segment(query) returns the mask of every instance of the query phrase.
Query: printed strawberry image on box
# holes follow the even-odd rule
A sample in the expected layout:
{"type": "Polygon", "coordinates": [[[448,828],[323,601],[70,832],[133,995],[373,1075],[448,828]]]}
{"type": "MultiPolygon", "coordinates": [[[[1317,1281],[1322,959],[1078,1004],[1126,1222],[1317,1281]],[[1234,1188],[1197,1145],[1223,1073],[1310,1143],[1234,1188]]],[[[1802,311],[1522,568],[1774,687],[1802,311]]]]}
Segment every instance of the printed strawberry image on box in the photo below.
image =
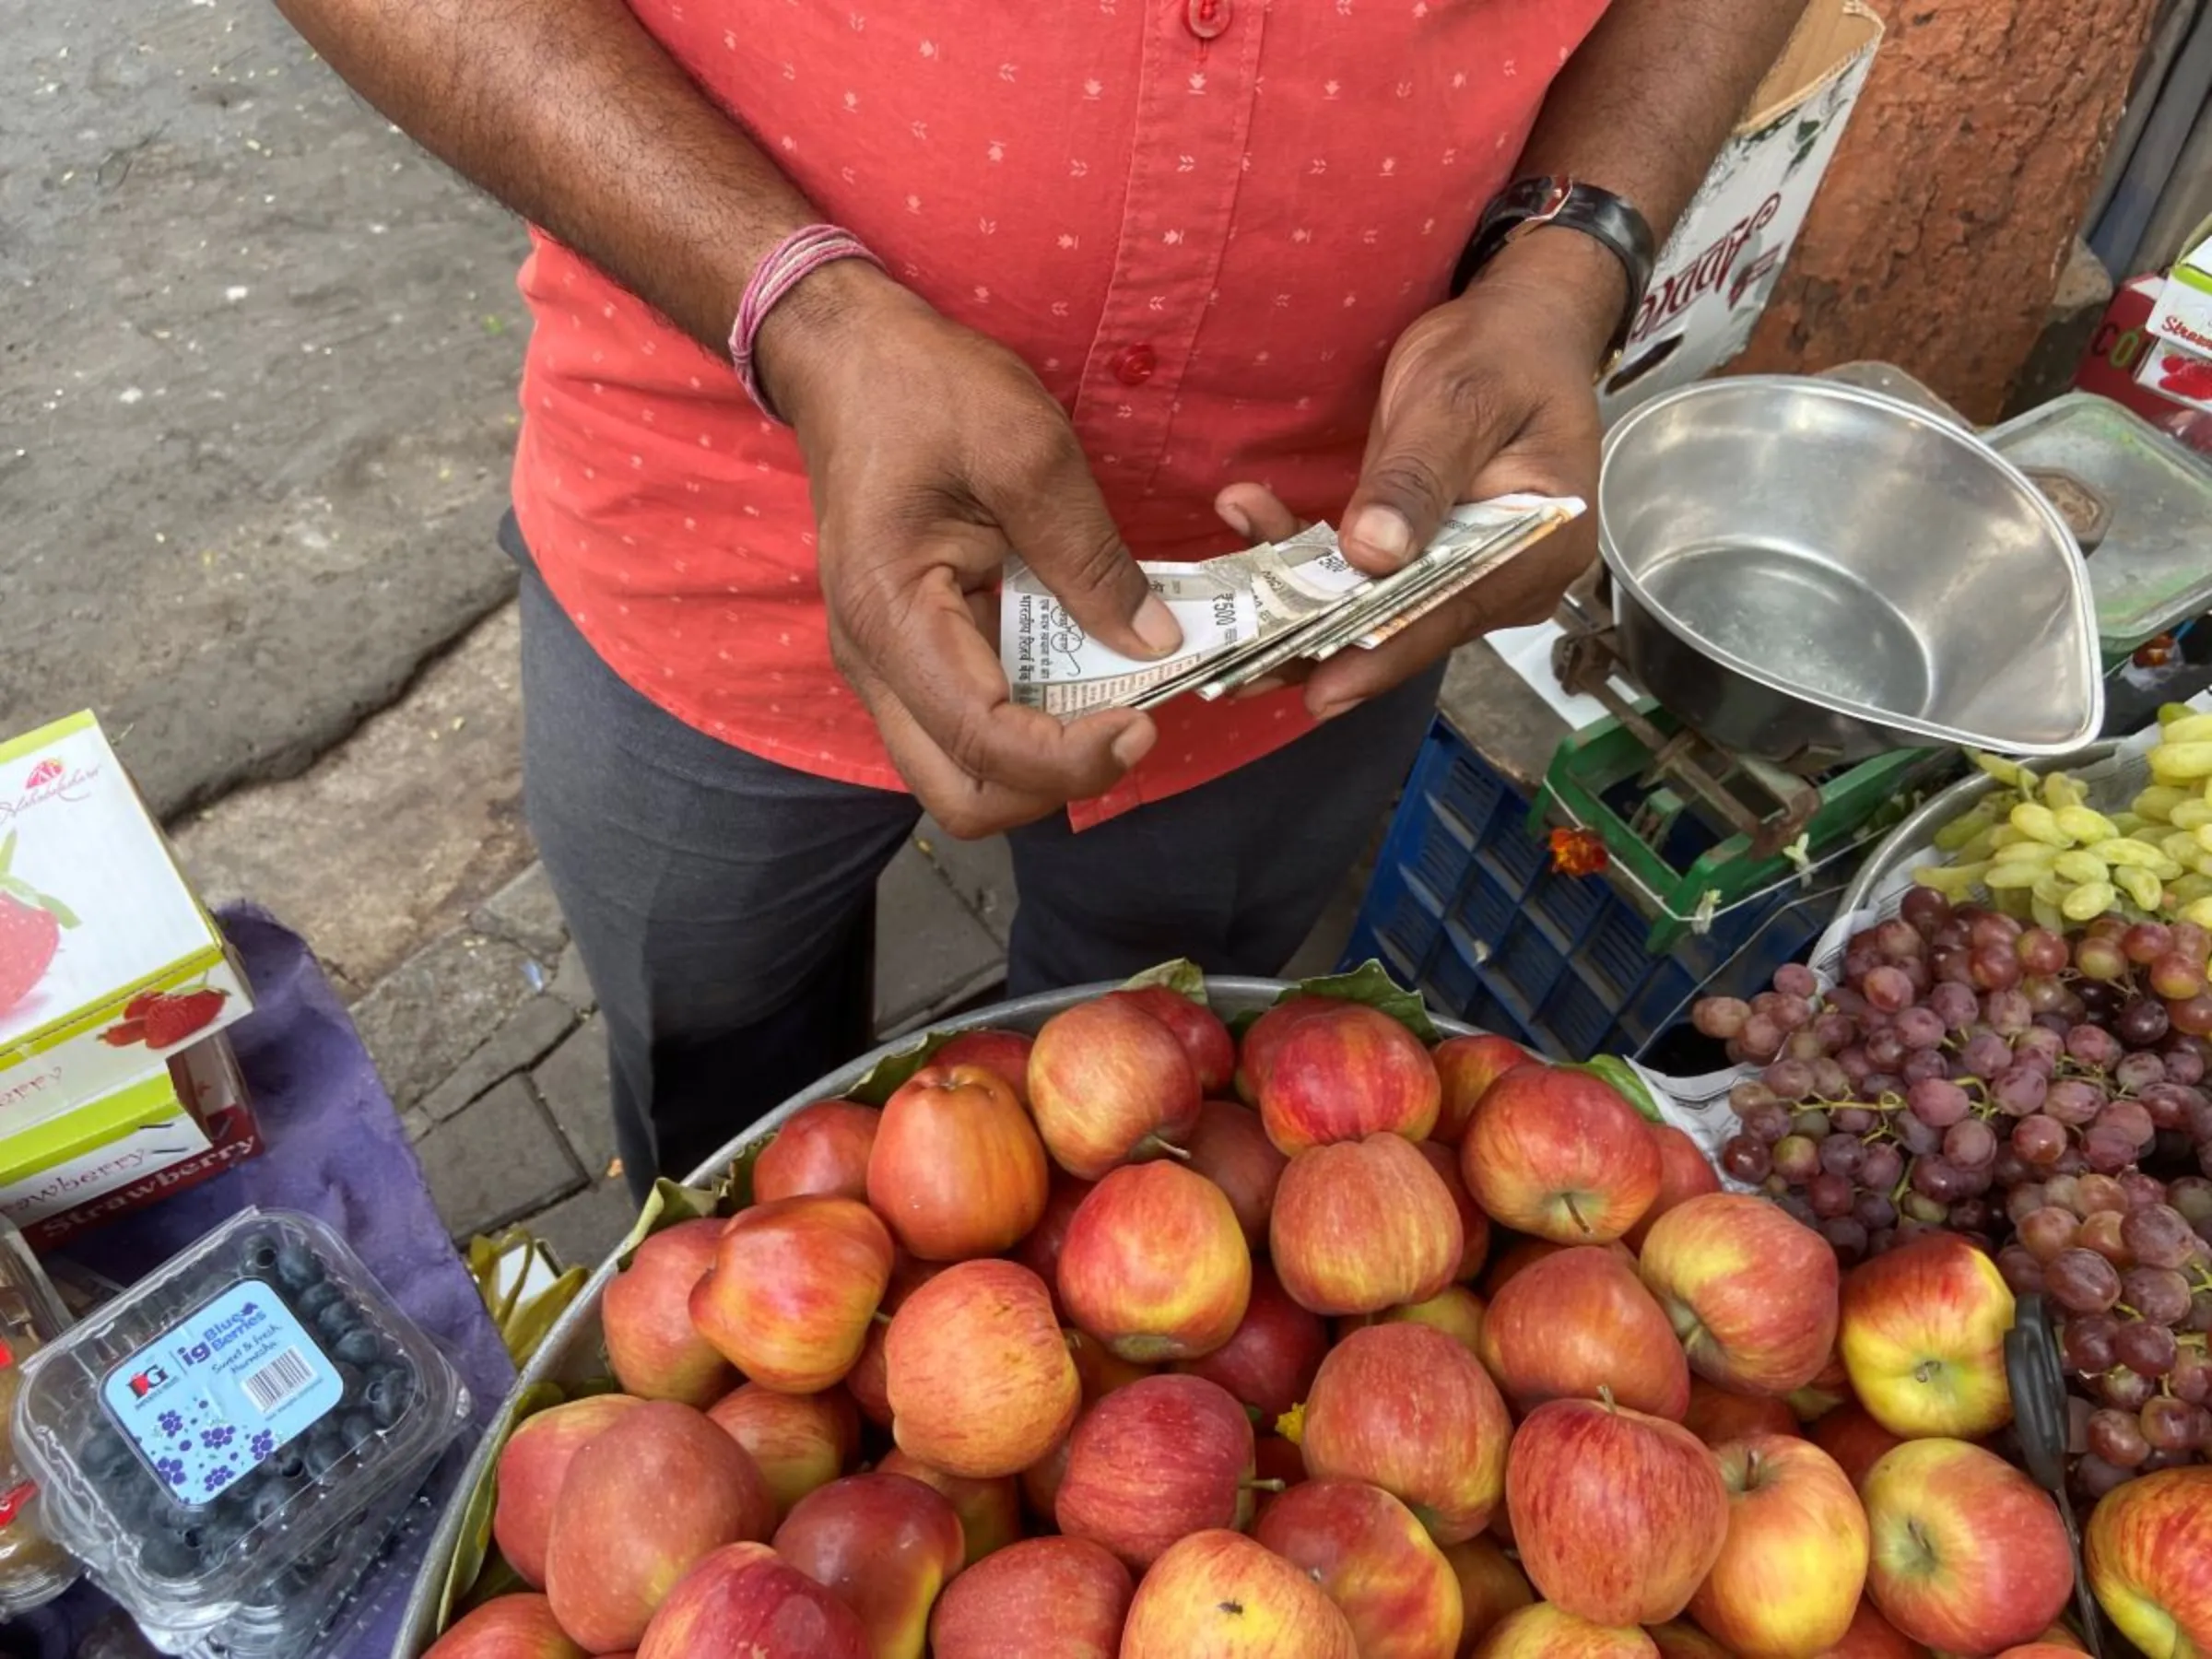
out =
{"type": "Polygon", "coordinates": [[[167,1056],[251,1011],[249,985],[215,924],[186,884],[162,833],[147,810],[93,715],[86,712],[0,746],[0,1137],[15,1134],[163,1071],[167,1056]]]}

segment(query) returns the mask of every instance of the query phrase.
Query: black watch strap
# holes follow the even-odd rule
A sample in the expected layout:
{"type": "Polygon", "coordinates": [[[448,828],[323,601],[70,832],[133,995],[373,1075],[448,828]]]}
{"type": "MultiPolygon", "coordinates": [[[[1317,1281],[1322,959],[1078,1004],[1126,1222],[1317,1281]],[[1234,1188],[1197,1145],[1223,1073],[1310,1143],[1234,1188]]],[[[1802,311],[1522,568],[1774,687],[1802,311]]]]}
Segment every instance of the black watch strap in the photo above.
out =
{"type": "Polygon", "coordinates": [[[1518,181],[1488,203],[1454,270],[1451,290],[1454,298],[1464,292],[1475,276],[1508,242],[1544,226],[1558,226],[1582,232],[1606,246],[1621,262],[1628,282],[1627,300],[1601,373],[1609,371],[1625,349],[1653,276],[1657,253],[1653,232],[1645,218],[1626,198],[1599,187],[1566,177],[1531,177],[1518,181]]]}

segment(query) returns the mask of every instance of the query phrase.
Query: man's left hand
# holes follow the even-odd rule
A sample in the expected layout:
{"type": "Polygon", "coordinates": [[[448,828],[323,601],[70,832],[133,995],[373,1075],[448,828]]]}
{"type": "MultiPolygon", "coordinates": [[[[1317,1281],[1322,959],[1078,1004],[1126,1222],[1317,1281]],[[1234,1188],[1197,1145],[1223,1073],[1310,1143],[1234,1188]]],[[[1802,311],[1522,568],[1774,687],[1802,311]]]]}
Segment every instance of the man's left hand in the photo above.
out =
{"type": "Polygon", "coordinates": [[[1461,297],[1422,316],[1400,337],[1388,360],[1360,478],[1340,524],[1341,545],[1351,563],[1378,575],[1395,570],[1430,543],[1452,505],[1516,491],[1581,497],[1590,510],[1374,651],[1346,651],[1313,668],[1304,696],[1316,719],[1328,719],[1403,682],[1459,645],[1492,629],[1545,621],[1596,551],[1595,504],[1602,433],[1594,377],[1619,316],[1627,282],[1612,253],[1576,232],[1553,229],[1508,246],[1461,297]]]}

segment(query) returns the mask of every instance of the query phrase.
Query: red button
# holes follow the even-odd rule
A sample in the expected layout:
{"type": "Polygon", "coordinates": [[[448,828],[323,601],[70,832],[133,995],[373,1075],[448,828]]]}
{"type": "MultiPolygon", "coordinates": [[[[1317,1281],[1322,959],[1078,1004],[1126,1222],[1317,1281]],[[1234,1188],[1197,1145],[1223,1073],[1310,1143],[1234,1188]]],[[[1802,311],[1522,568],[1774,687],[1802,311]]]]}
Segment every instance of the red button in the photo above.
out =
{"type": "Polygon", "coordinates": [[[1221,35],[1230,26],[1233,14],[1233,0],[1188,0],[1186,10],[1186,24],[1192,33],[1199,39],[1210,41],[1221,35]]]}
{"type": "Polygon", "coordinates": [[[1158,365],[1157,354],[1149,345],[1139,344],[1126,348],[1114,362],[1114,373],[1123,383],[1132,386],[1141,385],[1151,378],[1158,365]]]}

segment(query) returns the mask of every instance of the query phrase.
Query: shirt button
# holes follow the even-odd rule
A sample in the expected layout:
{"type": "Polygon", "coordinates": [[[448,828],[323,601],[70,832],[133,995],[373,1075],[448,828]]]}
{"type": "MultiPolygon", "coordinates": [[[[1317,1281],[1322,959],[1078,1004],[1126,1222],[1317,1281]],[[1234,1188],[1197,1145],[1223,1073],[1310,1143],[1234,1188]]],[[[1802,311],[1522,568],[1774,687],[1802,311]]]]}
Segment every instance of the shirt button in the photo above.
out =
{"type": "Polygon", "coordinates": [[[1140,344],[1127,347],[1114,362],[1114,374],[1123,383],[1132,386],[1141,385],[1150,379],[1158,365],[1156,351],[1149,345],[1140,344]]]}
{"type": "Polygon", "coordinates": [[[1230,26],[1233,13],[1233,0],[1187,0],[1185,18],[1188,29],[1198,39],[1210,41],[1221,35],[1230,26]]]}

